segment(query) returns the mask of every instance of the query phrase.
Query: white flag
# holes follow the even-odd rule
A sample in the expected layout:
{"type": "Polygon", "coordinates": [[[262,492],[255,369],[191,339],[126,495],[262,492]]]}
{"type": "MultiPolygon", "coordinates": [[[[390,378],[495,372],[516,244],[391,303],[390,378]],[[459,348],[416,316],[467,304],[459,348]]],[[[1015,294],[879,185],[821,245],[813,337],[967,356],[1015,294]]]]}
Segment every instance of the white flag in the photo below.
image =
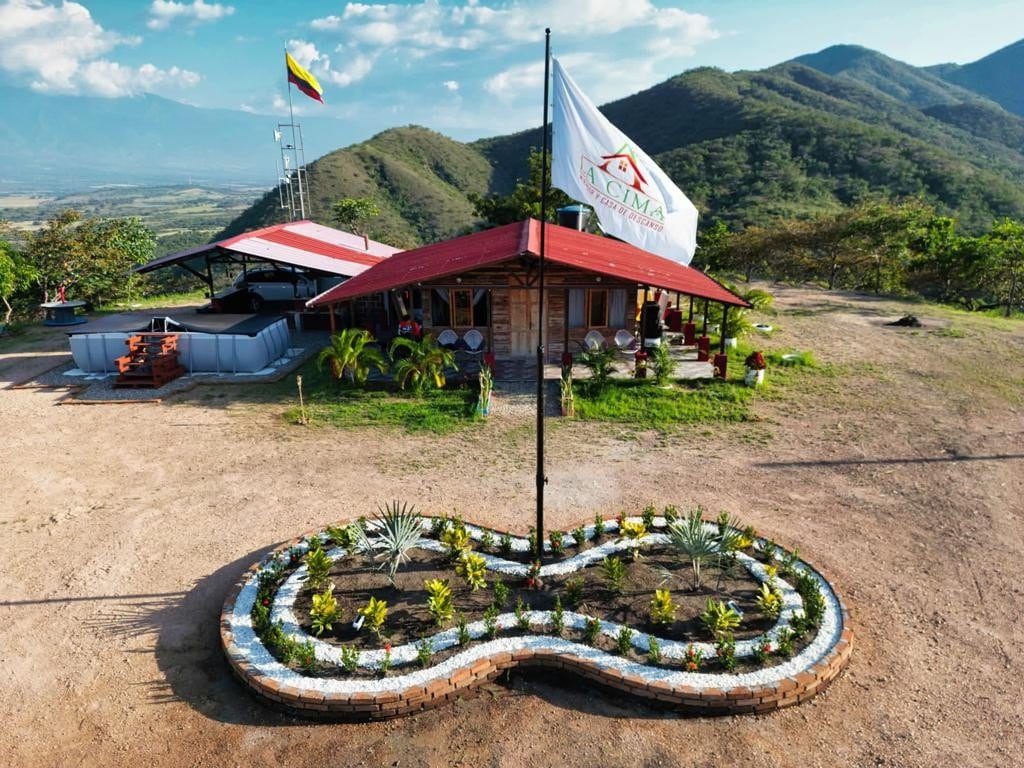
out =
{"type": "Polygon", "coordinates": [[[696,245],[697,209],[685,195],[651,159],[624,134],[605,118],[565,72],[558,61],[554,59],[554,82],[552,185],[593,208],[604,231],[640,248],[686,265],[691,261],[696,245]]]}

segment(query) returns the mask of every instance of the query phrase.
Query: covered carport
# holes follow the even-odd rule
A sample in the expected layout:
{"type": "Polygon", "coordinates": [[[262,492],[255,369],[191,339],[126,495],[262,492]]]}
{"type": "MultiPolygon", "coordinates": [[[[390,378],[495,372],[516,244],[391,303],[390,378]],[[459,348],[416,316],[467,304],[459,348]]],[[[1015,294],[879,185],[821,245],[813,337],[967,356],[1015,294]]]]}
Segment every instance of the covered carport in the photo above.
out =
{"type": "Polygon", "coordinates": [[[248,311],[253,307],[247,296],[231,289],[218,293],[215,284],[215,268],[220,267],[226,272],[246,274],[257,266],[273,266],[294,276],[295,294],[292,301],[281,302],[273,311],[291,311],[295,316],[306,312],[305,301],[311,297],[298,295],[299,275],[316,280],[315,294],[319,294],[367,270],[401,250],[366,237],[325,226],[307,220],[276,225],[252,231],[155,259],[138,267],[133,271],[142,274],[174,266],[181,268],[206,284],[207,294],[211,301],[210,311],[248,311]]]}

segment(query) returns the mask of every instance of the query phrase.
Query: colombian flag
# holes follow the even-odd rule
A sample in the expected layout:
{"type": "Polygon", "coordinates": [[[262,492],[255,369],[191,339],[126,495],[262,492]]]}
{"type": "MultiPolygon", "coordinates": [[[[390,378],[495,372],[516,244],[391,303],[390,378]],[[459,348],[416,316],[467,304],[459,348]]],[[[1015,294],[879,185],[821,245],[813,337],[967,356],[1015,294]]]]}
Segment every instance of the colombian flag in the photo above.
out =
{"type": "Polygon", "coordinates": [[[288,82],[296,85],[298,89],[311,98],[323,103],[322,92],[322,88],[314,76],[306,70],[286,51],[286,65],[288,72],[288,82]]]}

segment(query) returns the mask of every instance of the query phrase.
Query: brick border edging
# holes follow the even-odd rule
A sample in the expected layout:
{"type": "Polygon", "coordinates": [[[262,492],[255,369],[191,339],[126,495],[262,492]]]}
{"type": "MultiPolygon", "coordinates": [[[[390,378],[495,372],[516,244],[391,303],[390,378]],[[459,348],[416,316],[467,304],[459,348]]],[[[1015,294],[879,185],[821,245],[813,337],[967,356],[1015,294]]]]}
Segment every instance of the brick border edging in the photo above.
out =
{"type": "MultiPolygon", "coordinates": [[[[484,658],[469,661],[453,670],[447,677],[439,677],[424,685],[414,684],[399,690],[328,693],[305,691],[281,682],[257,670],[235,646],[231,618],[240,592],[265,562],[261,558],[244,571],[226,597],[220,617],[220,635],[223,648],[233,673],[248,689],[273,707],[294,715],[321,720],[374,720],[398,717],[437,707],[454,700],[473,696],[479,686],[495,679],[504,671],[518,666],[552,668],[572,673],[612,689],[637,697],[651,700],[680,712],[699,715],[720,715],[768,712],[802,703],[825,689],[840,673],[850,658],[853,645],[853,635],[848,607],[829,575],[802,556],[800,561],[813,570],[827,582],[839,606],[840,636],[824,656],[809,668],[772,684],[724,688],[699,688],[687,685],[675,685],[604,667],[573,653],[548,649],[525,649],[491,654],[484,658]]],[[[318,528],[280,545],[272,553],[282,553],[320,532],[318,528]]]]}

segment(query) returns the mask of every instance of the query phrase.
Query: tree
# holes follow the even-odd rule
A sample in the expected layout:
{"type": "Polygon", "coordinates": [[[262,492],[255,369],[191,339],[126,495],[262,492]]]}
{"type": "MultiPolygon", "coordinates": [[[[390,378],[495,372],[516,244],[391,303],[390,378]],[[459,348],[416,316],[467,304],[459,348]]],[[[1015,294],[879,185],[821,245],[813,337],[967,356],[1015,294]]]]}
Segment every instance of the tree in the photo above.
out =
{"type": "Polygon", "coordinates": [[[995,294],[1005,296],[1005,313],[1008,318],[1016,304],[1021,303],[1020,294],[1024,289],[1024,223],[1005,218],[996,222],[989,233],[984,236],[984,241],[988,248],[988,271],[995,294]]]}
{"type": "Polygon", "coordinates": [[[16,293],[26,290],[30,287],[34,276],[31,267],[20,254],[15,251],[9,242],[0,240],[0,298],[4,306],[4,317],[0,329],[9,324],[13,313],[13,308],[11,301],[16,293]]]}
{"type": "Polygon", "coordinates": [[[355,198],[347,197],[335,203],[332,207],[333,217],[338,226],[348,231],[365,236],[368,220],[380,215],[380,208],[376,201],[368,197],[361,197],[355,198]]]}
{"type": "Polygon", "coordinates": [[[137,283],[137,277],[131,273],[131,268],[152,258],[155,246],[155,235],[137,218],[111,219],[84,218],[78,211],[66,209],[52,216],[41,229],[29,236],[25,254],[35,273],[35,281],[45,302],[52,300],[62,286],[75,296],[95,304],[128,296],[137,283]]]}
{"type": "MultiPolygon", "coordinates": [[[[490,195],[486,197],[471,193],[468,198],[473,205],[475,213],[484,221],[487,227],[494,227],[512,223],[529,218],[540,219],[541,207],[541,178],[542,154],[531,147],[529,159],[529,177],[527,182],[520,180],[516,183],[514,191],[508,195],[490,195]]],[[[557,221],[557,208],[573,204],[573,200],[560,190],[552,188],[549,184],[546,212],[548,221],[557,221]]],[[[548,160],[548,172],[550,181],[550,154],[548,160]]]]}

